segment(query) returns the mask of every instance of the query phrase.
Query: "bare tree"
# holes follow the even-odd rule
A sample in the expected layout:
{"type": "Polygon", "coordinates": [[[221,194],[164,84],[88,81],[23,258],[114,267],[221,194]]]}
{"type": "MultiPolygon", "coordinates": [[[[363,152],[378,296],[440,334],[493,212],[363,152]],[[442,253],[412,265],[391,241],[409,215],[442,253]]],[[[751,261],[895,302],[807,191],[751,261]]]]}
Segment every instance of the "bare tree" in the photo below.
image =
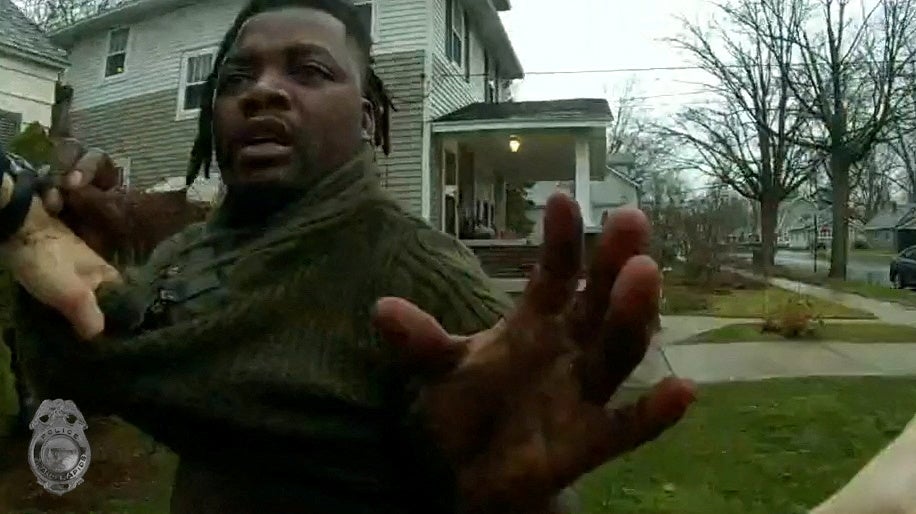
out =
{"type": "Polygon", "coordinates": [[[905,193],[908,201],[912,202],[916,201],[916,137],[912,134],[905,134],[899,127],[894,127],[891,140],[890,145],[894,153],[897,157],[897,166],[894,173],[891,177],[894,183],[902,189],[905,193]]]}
{"type": "MultiPolygon", "coordinates": [[[[781,26],[759,6],[760,1],[738,0],[717,6],[721,20],[714,19],[706,29],[682,19],[687,34],[671,40],[676,47],[686,51],[697,64],[710,75],[711,82],[703,86],[717,99],[715,105],[687,108],[679,114],[669,132],[693,146],[701,170],[734,189],[743,196],[759,204],[762,249],[761,264],[773,265],[779,204],[808,178],[814,160],[812,152],[791,143],[792,139],[801,136],[806,126],[805,118],[797,115],[792,90],[778,66],[779,62],[792,62],[792,44],[784,36],[781,44],[763,40],[770,35],[781,35],[781,26]]],[[[785,19],[799,18],[801,14],[793,9],[792,0],[765,0],[785,19]]]]}
{"type": "Polygon", "coordinates": [[[886,129],[894,123],[905,123],[912,115],[912,97],[905,91],[908,86],[905,76],[914,63],[913,31],[916,27],[916,10],[911,0],[878,0],[871,9],[866,9],[864,0],[857,1],[861,14],[856,21],[852,19],[850,11],[851,0],[786,0],[793,4],[793,11],[805,16],[786,17],[777,0],[760,0],[759,9],[776,22],[779,32],[762,34],[764,41],[772,48],[780,48],[789,40],[798,59],[779,59],[779,69],[787,78],[801,114],[812,122],[812,129],[793,142],[827,155],[832,194],[833,232],[829,277],[845,278],[849,244],[848,237],[850,187],[854,184],[850,169],[868,155],[877,144],[888,138],[886,129]]]}
{"type": "Polygon", "coordinates": [[[637,94],[638,83],[633,77],[625,82],[618,95],[610,101],[616,106],[613,112],[613,122],[608,131],[608,150],[609,160],[613,160],[614,156],[624,155],[631,159],[630,165],[615,168],[639,185],[642,200],[657,205],[664,203],[669,191],[673,192],[679,181],[677,170],[673,169],[675,156],[677,149],[666,136],[655,129],[655,123],[646,113],[645,97],[637,94]]]}
{"type": "Polygon", "coordinates": [[[856,165],[851,175],[853,182],[850,197],[853,211],[850,216],[866,223],[891,201],[892,174],[895,167],[897,158],[887,145],[880,145],[873,148],[872,152],[856,165]]]}
{"type": "Polygon", "coordinates": [[[99,13],[116,6],[125,0],[19,0],[15,2],[20,6],[25,14],[40,27],[49,31],[73,24],[82,19],[99,13]]]}

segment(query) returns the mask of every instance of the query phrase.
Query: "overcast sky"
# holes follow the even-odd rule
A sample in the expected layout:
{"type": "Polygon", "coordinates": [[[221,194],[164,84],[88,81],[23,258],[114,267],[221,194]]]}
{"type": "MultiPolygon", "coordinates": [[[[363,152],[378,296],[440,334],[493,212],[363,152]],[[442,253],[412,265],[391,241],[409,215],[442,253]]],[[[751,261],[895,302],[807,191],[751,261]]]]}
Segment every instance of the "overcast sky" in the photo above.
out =
{"type": "Polygon", "coordinates": [[[645,100],[646,108],[660,115],[675,109],[683,102],[696,101],[698,86],[689,84],[703,78],[694,70],[645,71],[606,73],[576,73],[585,70],[600,70],[682,66],[691,64],[660,39],[678,34],[680,24],[674,17],[682,15],[694,20],[707,14],[710,10],[707,0],[552,0],[512,0],[512,9],[501,16],[527,75],[518,90],[518,100],[539,100],[582,97],[606,98],[614,105],[627,80],[636,77],[639,85],[638,96],[652,96],[645,100]]]}

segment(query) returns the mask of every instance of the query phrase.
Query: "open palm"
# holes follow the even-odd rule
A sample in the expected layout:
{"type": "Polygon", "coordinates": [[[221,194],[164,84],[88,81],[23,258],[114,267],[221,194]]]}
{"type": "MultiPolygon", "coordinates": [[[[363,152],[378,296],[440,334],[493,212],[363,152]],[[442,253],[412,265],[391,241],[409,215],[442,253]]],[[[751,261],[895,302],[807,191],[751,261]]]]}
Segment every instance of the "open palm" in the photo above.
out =
{"type": "Polygon", "coordinates": [[[586,290],[576,293],[582,260],[582,223],[576,203],[558,194],[548,201],[545,223],[545,240],[541,259],[516,310],[492,328],[469,337],[450,336],[431,316],[403,299],[390,298],[379,301],[375,323],[385,338],[403,350],[407,358],[423,362],[432,372],[415,405],[432,437],[457,475],[465,512],[550,513],[552,498],[565,487],[599,465],[654,438],[681,418],[694,397],[692,384],[673,378],[664,380],[634,404],[608,411],[604,406],[645,355],[650,337],[650,325],[657,312],[660,273],[650,258],[640,255],[649,240],[649,223],[639,210],[621,210],[609,220],[590,267],[586,290]]]}

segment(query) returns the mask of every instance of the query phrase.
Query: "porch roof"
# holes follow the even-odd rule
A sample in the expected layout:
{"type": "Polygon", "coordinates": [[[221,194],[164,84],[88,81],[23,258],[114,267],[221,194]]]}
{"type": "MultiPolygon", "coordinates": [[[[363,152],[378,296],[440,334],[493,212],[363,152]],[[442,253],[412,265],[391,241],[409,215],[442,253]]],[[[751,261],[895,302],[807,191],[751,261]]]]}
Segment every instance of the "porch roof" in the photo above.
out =
{"type": "Polygon", "coordinates": [[[596,128],[605,129],[613,118],[609,105],[605,99],[577,99],[497,103],[474,103],[447,114],[435,120],[432,125],[433,132],[462,132],[470,129],[479,130],[540,129],[563,128],[596,128]]]}

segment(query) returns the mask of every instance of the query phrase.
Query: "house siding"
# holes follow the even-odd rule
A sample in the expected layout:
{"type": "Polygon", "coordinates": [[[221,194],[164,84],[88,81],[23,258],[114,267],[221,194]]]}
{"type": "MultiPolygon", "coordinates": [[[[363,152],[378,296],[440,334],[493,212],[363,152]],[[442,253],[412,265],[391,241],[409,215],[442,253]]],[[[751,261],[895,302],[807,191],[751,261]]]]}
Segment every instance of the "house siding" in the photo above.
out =
{"type": "MultiPolygon", "coordinates": [[[[131,161],[130,181],[133,187],[146,188],[169,176],[183,176],[197,129],[197,119],[175,120],[178,94],[177,88],[122,100],[87,109],[74,110],[72,115],[74,134],[88,144],[103,149],[115,157],[129,157],[131,161]]],[[[398,110],[392,114],[391,125],[392,151],[389,156],[379,155],[380,181],[411,212],[420,214],[421,198],[421,169],[423,118],[423,73],[425,61],[423,51],[380,55],[375,68],[389,89],[398,110]]]]}
{"type": "Polygon", "coordinates": [[[865,229],[865,237],[869,248],[892,250],[896,249],[896,229],[892,228],[885,228],[881,229],[865,229]]]}
{"type": "Polygon", "coordinates": [[[55,86],[58,76],[59,70],[12,56],[0,55],[0,110],[20,114],[23,126],[36,121],[47,127],[51,120],[51,108],[54,102],[55,86]]]}
{"type": "Polygon", "coordinates": [[[381,54],[377,57],[375,67],[376,72],[386,85],[397,110],[392,113],[390,130],[392,151],[388,157],[379,152],[378,161],[381,184],[387,189],[411,212],[421,216],[422,193],[424,110],[424,85],[425,53],[421,50],[401,53],[381,54]]]}
{"type": "Polygon", "coordinates": [[[445,52],[446,36],[446,0],[431,0],[433,7],[433,36],[430,42],[430,53],[432,60],[432,78],[429,96],[429,119],[433,120],[443,115],[472,103],[484,101],[484,80],[482,76],[484,69],[484,50],[475,30],[473,18],[470,24],[470,78],[466,79],[462,68],[449,60],[445,52]]]}
{"type": "MultiPolygon", "coordinates": [[[[125,70],[123,74],[105,79],[103,74],[108,38],[107,31],[97,33],[80,40],[71,50],[70,58],[72,65],[67,75],[67,82],[74,87],[73,109],[89,109],[103,104],[178,88],[182,53],[192,50],[217,46],[239,12],[247,2],[243,0],[212,0],[205,1],[131,24],[125,70]]],[[[426,45],[426,0],[376,0],[377,41],[375,48],[375,55],[424,49],[426,45]]]]}
{"type": "Polygon", "coordinates": [[[146,188],[166,177],[184,175],[197,129],[197,119],[176,121],[177,93],[176,89],[137,96],[86,109],[74,110],[71,116],[75,136],[89,145],[103,149],[115,158],[126,157],[131,158],[130,181],[132,187],[146,188]]]}

